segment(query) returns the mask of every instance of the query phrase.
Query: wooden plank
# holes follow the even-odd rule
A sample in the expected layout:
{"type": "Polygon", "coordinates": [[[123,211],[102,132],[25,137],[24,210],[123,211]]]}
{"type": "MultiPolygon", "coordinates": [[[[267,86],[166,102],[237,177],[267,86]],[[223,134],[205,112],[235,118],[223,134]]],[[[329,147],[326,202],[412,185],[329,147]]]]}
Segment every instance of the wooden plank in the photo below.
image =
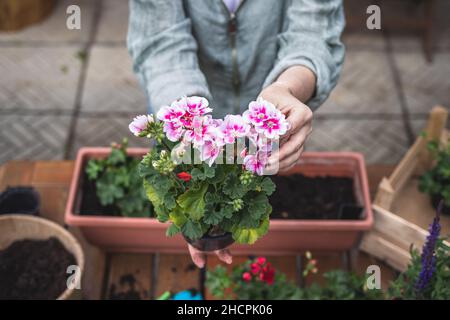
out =
{"type": "MultiPolygon", "coordinates": [[[[417,178],[412,178],[396,196],[393,202],[392,211],[398,216],[416,225],[425,231],[433,220],[436,214],[436,210],[433,207],[429,195],[419,191],[418,187],[419,181],[417,178]],[[410,200],[414,198],[414,202],[410,200]]],[[[441,215],[440,219],[441,229],[441,234],[446,235],[450,234],[450,216],[446,215],[441,215]]]]}
{"type": "Polygon", "coordinates": [[[410,255],[408,251],[400,247],[385,239],[382,234],[373,231],[369,233],[366,233],[360,247],[361,250],[370,254],[371,255],[376,257],[394,268],[399,271],[405,271],[409,263],[410,259],[410,255]]]}
{"type": "Polygon", "coordinates": [[[3,173],[1,177],[0,184],[0,191],[2,191],[9,186],[13,187],[16,186],[22,186],[30,184],[33,173],[34,167],[34,163],[30,161],[12,161],[3,165],[3,173]]]}
{"type": "Polygon", "coordinates": [[[105,252],[94,246],[93,246],[86,241],[78,228],[74,228],[70,227],[68,230],[76,237],[82,247],[85,259],[85,264],[81,282],[82,299],[93,300],[98,300],[102,298],[102,292],[106,263],[106,257],[105,252]]]}
{"type": "MultiPolygon", "coordinates": [[[[339,269],[344,269],[344,266],[342,258],[342,253],[338,252],[334,253],[330,253],[312,252],[312,257],[317,261],[316,265],[318,269],[318,273],[314,274],[309,272],[308,276],[304,279],[304,284],[306,287],[311,285],[313,283],[318,283],[319,285],[323,285],[326,283],[326,279],[323,276],[324,273],[332,270],[339,269]]],[[[304,257],[303,261],[303,269],[306,267],[307,261],[304,257]]]]}
{"type": "Polygon", "coordinates": [[[32,185],[45,185],[45,186],[57,184],[61,184],[65,186],[69,186],[72,178],[74,166],[74,161],[39,161],[34,164],[34,170],[31,181],[32,185]]]}
{"type": "Polygon", "coordinates": [[[383,178],[387,177],[392,173],[396,166],[392,165],[379,165],[375,164],[373,165],[369,165],[366,167],[369,183],[369,188],[372,200],[373,199],[374,199],[379,185],[383,178]]]}
{"type": "Polygon", "coordinates": [[[113,300],[148,300],[152,297],[150,295],[151,289],[152,275],[152,255],[148,254],[113,254],[110,263],[110,270],[108,279],[106,297],[113,300]]]}
{"type": "Polygon", "coordinates": [[[165,292],[168,291],[175,293],[185,290],[192,289],[199,291],[200,289],[200,270],[193,263],[189,255],[163,254],[159,254],[157,260],[157,270],[155,270],[156,277],[154,286],[155,288],[155,297],[158,297],[165,292]]]}

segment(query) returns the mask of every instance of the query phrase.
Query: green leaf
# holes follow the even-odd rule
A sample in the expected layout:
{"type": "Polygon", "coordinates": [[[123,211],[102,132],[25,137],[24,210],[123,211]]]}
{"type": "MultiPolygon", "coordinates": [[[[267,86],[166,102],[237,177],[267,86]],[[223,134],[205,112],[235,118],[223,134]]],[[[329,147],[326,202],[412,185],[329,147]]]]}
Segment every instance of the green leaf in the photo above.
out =
{"type": "Polygon", "coordinates": [[[172,222],[178,227],[181,227],[186,223],[187,219],[186,215],[185,215],[180,207],[176,207],[173,211],[169,213],[169,217],[172,222]]]}
{"type": "Polygon", "coordinates": [[[113,203],[115,199],[119,199],[123,197],[124,193],[123,189],[113,183],[114,176],[110,175],[105,175],[104,177],[96,181],[97,195],[102,205],[104,206],[109,205],[113,203]]]}
{"type": "Polygon", "coordinates": [[[193,169],[192,169],[191,173],[190,173],[192,177],[193,180],[204,180],[204,176],[202,171],[200,169],[196,168],[195,168],[193,169]]]}
{"type": "Polygon", "coordinates": [[[207,211],[204,216],[203,218],[203,222],[210,225],[217,225],[224,217],[222,211],[219,211],[214,210],[210,211],[207,211]]]}
{"type": "Polygon", "coordinates": [[[175,235],[181,231],[179,227],[178,227],[174,224],[173,223],[167,228],[166,232],[166,236],[171,237],[175,235]]]}
{"type": "Polygon", "coordinates": [[[99,174],[103,171],[103,167],[100,161],[92,159],[87,162],[86,170],[85,170],[89,180],[94,180],[98,178],[99,174]]]}
{"type": "Polygon", "coordinates": [[[269,228],[269,217],[267,216],[261,221],[260,225],[256,228],[247,228],[236,225],[232,228],[232,235],[234,240],[239,243],[244,244],[252,244],[261,237],[266,234],[269,228]]]}
{"type": "Polygon", "coordinates": [[[198,189],[193,188],[189,189],[178,197],[177,202],[182,209],[190,216],[190,218],[196,221],[200,220],[203,216],[205,211],[205,201],[204,197],[206,192],[208,188],[208,184],[204,184],[198,189]]]}
{"type": "Polygon", "coordinates": [[[276,187],[276,186],[270,177],[266,177],[262,180],[261,185],[262,191],[264,191],[265,192],[267,196],[269,196],[275,191],[276,187]]]}
{"type": "Polygon", "coordinates": [[[126,159],[126,154],[123,149],[112,148],[111,151],[110,155],[108,156],[107,161],[108,165],[115,166],[119,164],[125,163],[126,159]]]}
{"type": "Polygon", "coordinates": [[[236,175],[232,174],[225,179],[225,180],[223,188],[223,193],[227,195],[232,199],[239,199],[243,197],[247,191],[247,189],[241,184],[239,179],[236,175]]]}
{"type": "Polygon", "coordinates": [[[182,233],[187,237],[192,240],[196,240],[202,237],[203,234],[202,229],[200,223],[191,220],[187,220],[186,222],[181,229],[182,233]]]}

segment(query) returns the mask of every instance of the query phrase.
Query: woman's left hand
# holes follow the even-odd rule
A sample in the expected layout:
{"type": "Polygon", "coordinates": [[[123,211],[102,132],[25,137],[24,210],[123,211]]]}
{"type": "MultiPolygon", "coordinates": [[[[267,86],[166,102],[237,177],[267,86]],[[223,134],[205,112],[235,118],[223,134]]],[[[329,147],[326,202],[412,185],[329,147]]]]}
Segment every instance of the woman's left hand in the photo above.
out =
{"type": "Polygon", "coordinates": [[[292,168],[298,161],[304,148],[305,141],[312,131],[312,123],[313,113],[310,108],[295,97],[291,92],[288,86],[278,82],[274,82],[273,84],[267,87],[261,92],[260,97],[272,103],[285,115],[287,120],[290,124],[290,130],[281,138],[280,145],[280,149],[276,151],[270,156],[267,169],[269,172],[286,171],[292,168]]]}

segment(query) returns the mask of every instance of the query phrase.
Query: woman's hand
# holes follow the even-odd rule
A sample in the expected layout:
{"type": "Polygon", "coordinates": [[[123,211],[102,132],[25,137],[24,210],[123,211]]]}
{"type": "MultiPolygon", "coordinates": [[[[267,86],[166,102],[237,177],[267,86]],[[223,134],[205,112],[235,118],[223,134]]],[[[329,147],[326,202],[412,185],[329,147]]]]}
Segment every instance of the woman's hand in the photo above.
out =
{"type": "Polygon", "coordinates": [[[260,95],[264,99],[272,103],[285,115],[287,120],[290,124],[290,130],[281,138],[280,145],[280,149],[276,151],[270,156],[267,169],[268,172],[286,171],[293,167],[297,163],[304,148],[305,141],[312,131],[312,120],[313,114],[310,108],[303,103],[293,94],[291,89],[286,83],[277,81],[263,90],[260,95]]]}
{"type": "MultiPolygon", "coordinates": [[[[192,260],[197,267],[202,268],[205,266],[206,257],[206,253],[198,250],[192,246],[188,244],[188,249],[192,260]]],[[[228,264],[232,264],[232,257],[229,250],[227,249],[223,249],[225,250],[218,250],[213,252],[218,256],[220,260],[228,264]]]]}

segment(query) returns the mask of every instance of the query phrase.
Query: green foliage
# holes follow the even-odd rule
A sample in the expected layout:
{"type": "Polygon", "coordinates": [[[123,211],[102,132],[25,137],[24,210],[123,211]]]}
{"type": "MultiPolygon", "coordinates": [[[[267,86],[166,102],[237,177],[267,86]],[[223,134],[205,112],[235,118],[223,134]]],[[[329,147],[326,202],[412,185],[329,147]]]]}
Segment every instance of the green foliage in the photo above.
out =
{"type": "Polygon", "coordinates": [[[433,168],[424,173],[421,178],[419,184],[419,189],[424,192],[432,196],[438,196],[444,200],[445,205],[450,207],[450,142],[446,146],[440,145],[438,141],[430,141],[427,146],[429,151],[435,160],[435,164],[433,168]]]}
{"type": "Polygon", "coordinates": [[[285,275],[275,269],[274,279],[273,283],[269,283],[260,279],[259,274],[253,275],[251,272],[251,264],[257,264],[256,260],[250,259],[242,264],[234,267],[231,273],[228,273],[226,268],[220,265],[211,271],[207,271],[206,285],[210,293],[214,296],[221,299],[256,300],[292,300],[301,298],[301,290],[296,286],[294,282],[287,280],[285,275]],[[251,275],[251,280],[246,281],[242,278],[244,273],[251,275]]]}
{"type": "MultiPolygon", "coordinates": [[[[258,275],[252,275],[252,267],[257,264],[257,260],[249,259],[244,263],[234,267],[231,273],[228,273],[225,267],[219,265],[213,270],[207,272],[206,286],[211,294],[216,297],[221,299],[225,298],[243,300],[257,300],[264,299],[275,300],[279,299],[336,300],[365,300],[382,299],[384,296],[381,290],[368,290],[366,286],[366,278],[352,273],[340,270],[335,270],[328,272],[323,275],[325,279],[325,285],[321,286],[316,283],[304,288],[299,288],[292,282],[286,279],[286,275],[275,269],[274,283],[268,283],[260,279],[258,275]],[[250,281],[244,279],[244,273],[248,273],[252,276],[250,281]]],[[[305,272],[304,277],[309,275],[305,272]]],[[[314,264],[311,269],[315,269],[314,264]]]]}
{"type": "Polygon", "coordinates": [[[95,181],[96,194],[102,206],[112,206],[117,208],[121,215],[129,217],[147,217],[151,216],[152,211],[147,199],[138,170],[140,161],[135,158],[127,156],[126,152],[127,142],[125,139],[121,145],[113,145],[111,152],[106,159],[92,159],[88,161],[85,171],[90,181],[95,181]]]}
{"type": "Polygon", "coordinates": [[[163,174],[160,169],[156,170],[154,166],[155,160],[159,159],[161,150],[165,147],[158,145],[142,159],[139,172],[144,180],[144,185],[148,199],[152,202],[158,219],[162,222],[171,222],[167,235],[171,236],[181,232],[187,237],[193,240],[201,238],[205,233],[214,228],[215,231],[231,232],[235,241],[241,243],[252,244],[267,232],[269,224],[269,215],[272,211],[267,197],[276,189],[270,178],[253,175],[243,171],[242,166],[226,164],[214,164],[210,167],[206,163],[192,165],[182,164],[176,166],[173,172],[163,174]],[[191,181],[184,181],[176,176],[182,172],[191,174],[191,181]],[[244,174],[246,179],[239,178],[244,174]]]}
{"type": "Polygon", "coordinates": [[[436,250],[436,267],[429,285],[427,287],[419,296],[415,289],[415,284],[421,270],[421,258],[417,249],[411,249],[411,261],[406,271],[402,274],[394,281],[392,282],[388,292],[389,296],[393,298],[410,299],[421,299],[444,300],[450,300],[450,247],[445,245],[443,239],[437,241],[436,250]]]}

